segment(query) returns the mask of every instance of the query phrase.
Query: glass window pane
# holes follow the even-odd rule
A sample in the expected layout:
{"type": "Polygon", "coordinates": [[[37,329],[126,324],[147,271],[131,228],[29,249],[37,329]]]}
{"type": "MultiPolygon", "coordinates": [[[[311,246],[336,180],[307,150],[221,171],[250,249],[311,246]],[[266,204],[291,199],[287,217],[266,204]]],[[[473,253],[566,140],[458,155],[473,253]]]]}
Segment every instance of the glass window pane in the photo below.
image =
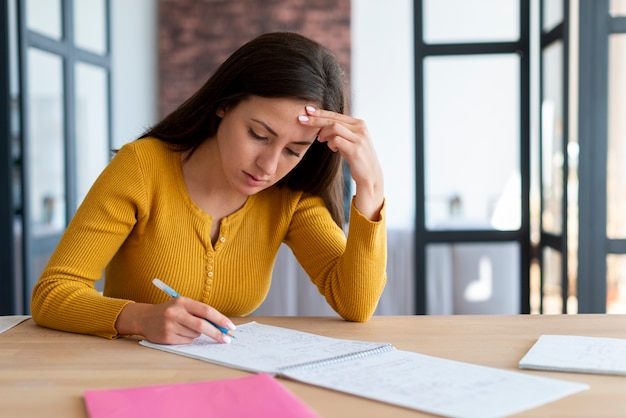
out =
{"type": "Polygon", "coordinates": [[[389,230],[413,230],[415,223],[415,135],[413,22],[411,18],[413,10],[413,0],[396,0],[392,9],[386,2],[352,1],[352,32],[353,36],[351,61],[352,113],[367,121],[368,129],[373,139],[385,177],[385,187],[387,226],[389,230]],[[384,28],[384,35],[371,29],[374,24],[384,28]],[[380,106],[380,103],[394,103],[394,106],[380,106]],[[391,142],[385,138],[395,138],[391,142]]]}
{"type": "Polygon", "coordinates": [[[61,0],[26,0],[26,20],[28,29],[38,32],[54,39],[61,39],[62,35],[62,19],[61,0]]]}
{"type": "Polygon", "coordinates": [[[626,112],[626,35],[610,35],[609,52],[609,87],[608,91],[609,101],[608,132],[607,179],[607,237],[612,238],[626,239],[626,122],[624,116],[626,112]]]}
{"type": "Polygon", "coordinates": [[[626,0],[611,0],[610,5],[610,11],[611,15],[616,16],[626,16],[626,0]]]}
{"type": "Polygon", "coordinates": [[[83,63],[77,63],[76,68],[76,131],[77,197],[76,207],[78,207],[96,178],[106,165],[110,154],[108,135],[108,99],[107,95],[108,87],[106,69],[83,63]]]}
{"type": "Polygon", "coordinates": [[[477,55],[473,56],[431,57],[425,60],[424,103],[425,161],[426,227],[432,229],[484,229],[517,230],[521,224],[521,192],[519,168],[519,57],[515,55],[477,55]]]}
{"type": "Polygon", "coordinates": [[[543,281],[542,290],[543,300],[543,314],[561,314],[563,306],[561,278],[562,274],[561,263],[561,253],[549,247],[545,247],[543,253],[542,277],[543,281]]]}
{"type": "Polygon", "coordinates": [[[518,314],[520,310],[520,248],[516,242],[502,243],[431,244],[427,246],[427,314],[518,314]]]}
{"type": "Polygon", "coordinates": [[[62,62],[60,57],[31,47],[28,51],[28,95],[27,99],[29,116],[28,121],[28,161],[30,192],[29,197],[31,210],[30,215],[35,236],[57,233],[64,229],[66,224],[65,211],[65,173],[63,113],[63,91],[62,62]]]}
{"type": "Polygon", "coordinates": [[[548,32],[559,24],[563,21],[563,8],[564,10],[563,0],[543,0],[543,31],[548,32]]]}
{"type": "Polygon", "coordinates": [[[105,0],[74,0],[74,9],[75,41],[77,47],[89,50],[98,54],[103,54],[107,51],[106,38],[106,17],[105,0]]]}
{"type": "Polygon", "coordinates": [[[607,256],[607,305],[606,312],[612,314],[626,314],[626,255],[615,255],[611,254],[607,256]]]}
{"type": "Polygon", "coordinates": [[[563,46],[561,41],[557,41],[543,51],[543,67],[542,71],[543,83],[543,95],[541,109],[542,125],[541,129],[542,141],[542,181],[543,203],[542,221],[544,230],[559,235],[562,231],[562,203],[564,186],[563,169],[564,154],[563,145],[563,46]]]}
{"type": "Polygon", "coordinates": [[[424,31],[423,36],[425,43],[461,43],[514,41],[520,37],[519,25],[519,0],[424,0],[423,7],[423,25],[424,31]]]}

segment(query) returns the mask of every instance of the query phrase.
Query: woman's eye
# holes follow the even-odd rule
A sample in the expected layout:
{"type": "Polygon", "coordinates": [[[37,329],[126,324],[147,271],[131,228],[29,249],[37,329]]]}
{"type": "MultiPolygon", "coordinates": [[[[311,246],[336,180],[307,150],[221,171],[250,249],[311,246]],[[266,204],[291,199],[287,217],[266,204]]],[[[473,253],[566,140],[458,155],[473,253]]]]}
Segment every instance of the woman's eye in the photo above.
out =
{"type": "Polygon", "coordinates": [[[258,134],[251,129],[248,130],[250,131],[248,131],[251,137],[252,137],[259,140],[266,140],[267,138],[258,134]]]}
{"type": "MultiPolygon", "coordinates": [[[[249,135],[253,138],[257,140],[263,141],[267,141],[269,139],[266,137],[258,134],[251,128],[249,128],[248,131],[249,135]]],[[[301,155],[301,153],[288,148],[285,148],[285,152],[286,151],[288,155],[299,158],[301,155]]]]}

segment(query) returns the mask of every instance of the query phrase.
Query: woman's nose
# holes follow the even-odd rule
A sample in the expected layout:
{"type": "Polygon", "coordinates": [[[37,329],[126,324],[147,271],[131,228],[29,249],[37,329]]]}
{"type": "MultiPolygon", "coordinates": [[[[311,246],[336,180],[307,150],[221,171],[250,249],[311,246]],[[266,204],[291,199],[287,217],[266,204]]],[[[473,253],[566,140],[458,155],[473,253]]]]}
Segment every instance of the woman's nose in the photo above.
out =
{"type": "Polygon", "coordinates": [[[258,156],[257,160],[257,164],[262,170],[265,175],[272,175],[276,173],[280,155],[280,151],[271,149],[269,149],[258,156]]]}

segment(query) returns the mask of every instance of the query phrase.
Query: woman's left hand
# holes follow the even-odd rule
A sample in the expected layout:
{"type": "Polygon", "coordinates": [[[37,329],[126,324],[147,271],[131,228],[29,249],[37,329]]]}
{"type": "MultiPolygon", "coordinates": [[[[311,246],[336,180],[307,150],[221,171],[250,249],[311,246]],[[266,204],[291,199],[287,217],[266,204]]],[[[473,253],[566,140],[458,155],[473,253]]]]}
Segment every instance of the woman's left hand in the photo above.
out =
{"type": "Polygon", "coordinates": [[[365,216],[374,221],[378,220],[384,197],[384,183],[382,169],[379,163],[375,149],[366,125],[363,120],[353,118],[347,115],[325,110],[317,109],[311,106],[305,106],[306,116],[298,118],[302,124],[320,128],[318,135],[318,141],[325,142],[332,151],[339,152],[349,165],[352,177],[356,184],[356,190],[354,201],[356,208],[365,216]]]}

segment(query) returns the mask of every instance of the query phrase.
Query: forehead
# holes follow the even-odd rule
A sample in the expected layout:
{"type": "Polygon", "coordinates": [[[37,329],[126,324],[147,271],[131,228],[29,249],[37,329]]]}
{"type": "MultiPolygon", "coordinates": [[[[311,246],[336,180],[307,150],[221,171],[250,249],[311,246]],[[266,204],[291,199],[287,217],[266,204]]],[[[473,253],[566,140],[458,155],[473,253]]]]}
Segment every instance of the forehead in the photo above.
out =
{"type": "Polygon", "coordinates": [[[288,118],[293,115],[299,115],[305,113],[305,106],[310,103],[303,100],[288,98],[268,98],[256,96],[250,96],[239,103],[237,106],[244,114],[255,114],[273,116],[280,118],[288,118]]]}
{"type": "Polygon", "coordinates": [[[314,138],[318,130],[317,128],[302,125],[298,120],[298,116],[306,114],[305,107],[308,104],[314,104],[302,100],[286,98],[266,98],[255,96],[251,96],[238,104],[235,109],[246,121],[257,124],[266,128],[273,134],[277,136],[294,136],[301,140],[303,136],[310,136],[314,138]]]}

